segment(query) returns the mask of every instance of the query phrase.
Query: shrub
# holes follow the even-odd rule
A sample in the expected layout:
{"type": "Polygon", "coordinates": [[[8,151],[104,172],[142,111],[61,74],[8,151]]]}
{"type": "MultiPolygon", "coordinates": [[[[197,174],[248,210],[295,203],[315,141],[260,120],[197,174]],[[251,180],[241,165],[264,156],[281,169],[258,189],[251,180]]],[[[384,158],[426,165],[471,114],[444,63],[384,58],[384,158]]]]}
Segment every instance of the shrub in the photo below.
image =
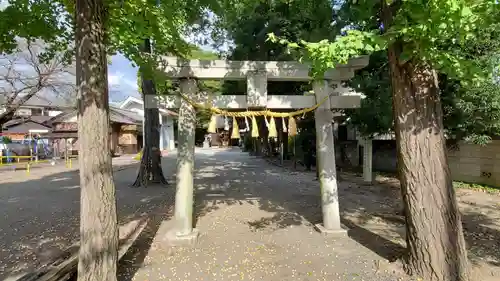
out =
{"type": "Polygon", "coordinates": [[[9,137],[5,136],[1,136],[0,139],[0,143],[2,143],[7,144],[12,143],[12,139],[9,137]]]}
{"type": "Polygon", "coordinates": [[[142,150],[134,156],[134,159],[140,161],[142,158],[143,151],[142,150]]]}

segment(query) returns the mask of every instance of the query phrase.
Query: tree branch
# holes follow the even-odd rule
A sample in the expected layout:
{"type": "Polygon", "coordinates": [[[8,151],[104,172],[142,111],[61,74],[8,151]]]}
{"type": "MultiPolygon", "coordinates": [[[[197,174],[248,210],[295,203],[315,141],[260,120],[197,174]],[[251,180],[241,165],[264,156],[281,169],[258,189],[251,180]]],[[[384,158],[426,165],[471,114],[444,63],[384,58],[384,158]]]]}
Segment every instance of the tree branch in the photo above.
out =
{"type": "Polygon", "coordinates": [[[72,66],[67,64],[63,53],[57,53],[48,60],[41,57],[46,52],[43,41],[32,41],[19,39],[16,51],[10,54],[0,54],[0,106],[4,107],[5,111],[0,114],[0,125],[12,119],[16,111],[23,105],[36,95],[53,94],[65,98],[74,99],[76,90],[74,78],[74,71],[71,71],[72,66]],[[50,90],[44,94],[44,89],[50,90]]]}

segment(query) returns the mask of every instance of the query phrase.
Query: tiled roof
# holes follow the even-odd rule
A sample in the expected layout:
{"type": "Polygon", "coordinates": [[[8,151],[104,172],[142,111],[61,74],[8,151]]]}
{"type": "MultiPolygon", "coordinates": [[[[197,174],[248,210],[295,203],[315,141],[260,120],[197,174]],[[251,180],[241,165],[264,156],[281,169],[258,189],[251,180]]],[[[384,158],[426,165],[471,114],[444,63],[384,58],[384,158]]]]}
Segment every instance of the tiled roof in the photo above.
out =
{"type": "Polygon", "coordinates": [[[110,114],[114,112],[118,113],[128,118],[129,118],[138,123],[142,123],[143,117],[134,111],[132,111],[128,110],[113,106],[110,106],[110,114]]]}
{"type": "Polygon", "coordinates": [[[13,119],[5,123],[4,126],[6,128],[14,126],[19,124],[29,122],[27,121],[32,121],[39,124],[46,125],[46,122],[53,118],[54,117],[46,116],[31,116],[29,117],[22,117],[13,119]]]}
{"type": "MultiPolygon", "coordinates": [[[[124,108],[128,106],[131,103],[135,103],[141,105],[144,103],[142,99],[131,96],[128,97],[128,98],[121,102],[119,106],[120,108],[124,108]]],[[[170,116],[174,116],[174,117],[178,116],[178,113],[174,111],[168,109],[163,106],[161,102],[159,104],[158,102],[159,108],[161,113],[164,113],[170,116]]]]}
{"type": "MultiPolygon", "coordinates": [[[[110,105],[110,121],[112,122],[128,124],[135,124],[139,125],[142,124],[143,117],[135,112],[123,109],[118,108],[110,105]]],[[[76,110],[72,110],[58,115],[51,120],[54,123],[62,122],[64,120],[76,114],[76,110]]]]}
{"type": "MultiPolygon", "coordinates": [[[[75,107],[76,105],[68,100],[63,98],[47,98],[36,95],[32,97],[31,97],[27,102],[22,105],[25,106],[30,106],[51,107],[67,107],[65,108],[71,107],[75,107]]],[[[4,96],[0,96],[0,105],[4,105],[6,103],[6,99],[8,99],[4,96]]]]}

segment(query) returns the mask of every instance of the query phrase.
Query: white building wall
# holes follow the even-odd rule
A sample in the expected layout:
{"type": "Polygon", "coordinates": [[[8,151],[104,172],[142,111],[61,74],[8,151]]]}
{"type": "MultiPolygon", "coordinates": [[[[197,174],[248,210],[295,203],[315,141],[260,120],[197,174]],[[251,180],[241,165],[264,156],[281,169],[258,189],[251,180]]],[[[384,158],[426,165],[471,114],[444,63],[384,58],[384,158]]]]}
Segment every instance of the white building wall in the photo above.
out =
{"type": "MultiPolygon", "coordinates": [[[[174,123],[174,119],[172,116],[168,116],[162,115],[166,113],[160,113],[160,150],[171,150],[175,149],[175,144],[174,123]]],[[[136,102],[131,102],[126,104],[123,108],[127,110],[133,111],[142,116],[144,116],[144,111],[143,104],[136,102]]],[[[143,123],[143,131],[145,127],[143,123]]],[[[143,142],[145,142],[145,138],[143,138],[143,142]]],[[[142,144],[145,145],[145,143],[142,144]]]]}
{"type": "Polygon", "coordinates": [[[62,113],[62,111],[50,110],[48,112],[48,116],[53,117],[54,117],[62,113]]]}
{"type": "Polygon", "coordinates": [[[160,148],[163,150],[171,150],[175,149],[175,145],[174,126],[174,119],[169,116],[162,116],[162,121],[160,133],[160,148]]]}
{"type": "Polygon", "coordinates": [[[22,116],[31,116],[31,109],[29,108],[20,108],[16,111],[15,115],[22,116]]]}

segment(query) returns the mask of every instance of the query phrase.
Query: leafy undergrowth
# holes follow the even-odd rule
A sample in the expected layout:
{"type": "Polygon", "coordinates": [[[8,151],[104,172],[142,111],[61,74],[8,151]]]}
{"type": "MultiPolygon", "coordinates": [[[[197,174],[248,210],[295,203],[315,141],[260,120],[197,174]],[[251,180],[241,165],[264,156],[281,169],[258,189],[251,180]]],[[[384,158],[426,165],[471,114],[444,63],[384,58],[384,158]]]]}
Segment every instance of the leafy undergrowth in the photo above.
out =
{"type": "Polygon", "coordinates": [[[142,150],[134,156],[134,160],[139,160],[137,161],[141,160],[142,156],[142,150]]]}
{"type": "Polygon", "coordinates": [[[477,191],[481,191],[489,193],[500,193],[500,187],[491,186],[487,185],[471,183],[462,182],[458,181],[456,181],[453,183],[455,188],[468,189],[474,190],[477,191]]]}
{"type": "MultiPolygon", "coordinates": [[[[500,187],[493,186],[484,184],[472,183],[463,182],[459,181],[454,181],[452,185],[456,188],[462,189],[466,189],[491,193],[500,193],[500,187]]],[[[380,172],[375,173],[379,176],[387,178],[392,178],[397,179],[397,175],[394,174],[394,173],[380,172]]],[[[360,173],[359,176],[362,176],[362,173],[360,173]]]]}

